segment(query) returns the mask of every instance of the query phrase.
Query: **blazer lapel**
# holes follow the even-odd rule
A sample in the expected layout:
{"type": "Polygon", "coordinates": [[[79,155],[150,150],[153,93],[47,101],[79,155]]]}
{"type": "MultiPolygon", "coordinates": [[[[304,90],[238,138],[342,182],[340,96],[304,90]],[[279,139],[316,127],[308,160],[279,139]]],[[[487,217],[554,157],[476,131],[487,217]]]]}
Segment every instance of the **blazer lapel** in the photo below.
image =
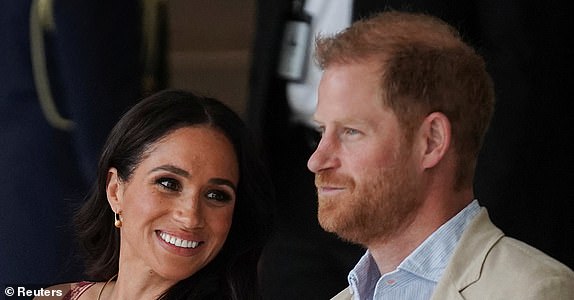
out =
{"type": "Polygon", "coordinates": [[[352,300],[352,295],[350,286],[332,298],[330,299],[333,300],[352,300]]]}
{"type": "Polygon", "coordinates": [[[458,244],[452,257],[439,282],[431,299],[464,299],[461,294],[464,289],[479,280],[484,262],[488,253],[495,244],[504,236],[503,232],[492,223],[485,208],[483,208],[465,230],[458,244]]]}

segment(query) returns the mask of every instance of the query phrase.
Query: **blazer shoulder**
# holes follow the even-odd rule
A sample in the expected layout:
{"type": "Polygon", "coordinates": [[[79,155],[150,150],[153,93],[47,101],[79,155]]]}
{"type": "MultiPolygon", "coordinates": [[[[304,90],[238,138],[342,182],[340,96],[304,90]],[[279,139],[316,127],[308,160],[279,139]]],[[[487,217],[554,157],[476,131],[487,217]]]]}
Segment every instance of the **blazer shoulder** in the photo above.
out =
{"type": "Polygon", "coordinates": [[[574,272],[567,266],[538,249],[523,242],[510,237],[504,236],[492,248],[485,261],[485,265],[496,266],[514,271],[528,274],[532,274],[536,277],[541,276],[552,276],[554,275],[570,277],[574,280],[574,272]]]}
{"type": "Polygon", "coordinates": [[[533,299],[567,299],[574,294],[574,272],[565,265],[539,250],[521,241],[505,236],[498,241],[490,250],[484,261],[479,279],[463,291],[463,295],[468,297],[472,295],[490,299],[498,298],[533,299]]]}
{"type": "Polygon", "coordinates": [[[486,209],[482,209],[475,219],[471,222],[461,238],[453,256],[441,278],[433,295],[433,299],[539,299],[562,299],[566,295],[574,295],[574,273],[568,267],[539,250],[521,241],[508,237],[490,221],[486,209]],[[556,297],[544,297],[545,293],[556,297]]]}

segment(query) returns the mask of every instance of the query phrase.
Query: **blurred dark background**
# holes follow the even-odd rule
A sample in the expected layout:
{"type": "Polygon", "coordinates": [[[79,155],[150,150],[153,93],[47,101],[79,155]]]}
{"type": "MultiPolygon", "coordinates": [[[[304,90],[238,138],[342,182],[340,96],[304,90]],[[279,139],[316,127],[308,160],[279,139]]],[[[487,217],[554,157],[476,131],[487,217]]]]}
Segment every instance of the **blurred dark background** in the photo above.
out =
{"type": "MultiPolygon", "coordinates": [[[[265,64],[272,64],[274,47],[269,47],[269,53],[255,51],[255,38],[267,30],[256,25],[266,14],[254,0],[170,1],[134,1],[17,0],[0,2],[0,285],[11,283],[46,284],[83,279],[81,261],[75,252],[70,219],[74,208],[81,204],[92,183],[101,146],[109,130],[127,108],[147,94],[166,87],[189,89],[221,99],[247,120],[255,95],[257,89],[273,90],[277,85],[262,86],[252,80],[265,64]]],[[[523,1],[410,1],[409,9],[433,12],[460,28],[465,38],[484,55],[496,85],[497,101],[495,116],[482,151],[476,177],[476,193],[482,204],[488,207],[493,221],[509,235],[531,244],[573,268],[574,264],[574,215],[571,204],[574,200],[574,165],[571,144],[574,137],[572,127],[573,50],[568,46],[574,24],[572,3],[567,0],[541,2],[523,1]]],[[[269,95],[267,106],[282,105],[269,95]]],[[[315,210],[302,213],[314,217],[315,210]]],[[[346,273],[340,280],[345,284],[346,273]]],[[[279,159],[292,161],[288,156],[279,159]]]]}

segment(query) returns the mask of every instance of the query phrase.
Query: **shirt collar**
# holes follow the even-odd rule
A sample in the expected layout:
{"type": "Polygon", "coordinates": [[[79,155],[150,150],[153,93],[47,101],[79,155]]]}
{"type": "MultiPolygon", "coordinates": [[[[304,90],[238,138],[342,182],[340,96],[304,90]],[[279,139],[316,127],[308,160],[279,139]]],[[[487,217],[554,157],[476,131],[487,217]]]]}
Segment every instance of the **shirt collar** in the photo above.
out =
{"type": "MultiPolygon", "coordinates": [[[[408,256],[400,263],[397,269],[403,270],[425,279],[435,282],[438,282],[452,255],[459,239],[467,225],[480,210],[480,206],[478,200],[474,200],[456,215],[436,230],[408,256]]],[[[355,267],[349,274],[348,279],[352,293],[355,294],[355,299],[370,299],[366,295],[372,295],[376,285],[381,275],[375,262],[369,251],[367,250],[355,267]]]]}

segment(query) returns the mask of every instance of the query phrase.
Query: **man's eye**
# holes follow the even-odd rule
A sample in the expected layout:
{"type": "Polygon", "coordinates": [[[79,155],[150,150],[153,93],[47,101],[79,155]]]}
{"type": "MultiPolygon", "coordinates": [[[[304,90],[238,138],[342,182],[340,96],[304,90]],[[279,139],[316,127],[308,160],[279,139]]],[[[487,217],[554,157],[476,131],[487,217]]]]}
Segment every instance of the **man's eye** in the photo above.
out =
{"type": "Polygon", "coordinates": [[[355,135],[360,133],[361,132],[357,130],[352,128],[345,128],[344,133],[347,135],[355,135]]]}
{"type": "Polygon", "coordinates": [[[230,195],[226,192],[218,190],[211,190],[206,193],[206,197],[211,200],[214,200],[220,202],[227,202],[231,200],[232,199],[231,195],[230,195]]]}
{"type": "Polygon", "coordinates": [[[158,184],[163,188],[172,191],[180,191],[181,189],[181,184],[176,179],[170,178],[161,178],[156,181],[157,185],[158,184]]]}

